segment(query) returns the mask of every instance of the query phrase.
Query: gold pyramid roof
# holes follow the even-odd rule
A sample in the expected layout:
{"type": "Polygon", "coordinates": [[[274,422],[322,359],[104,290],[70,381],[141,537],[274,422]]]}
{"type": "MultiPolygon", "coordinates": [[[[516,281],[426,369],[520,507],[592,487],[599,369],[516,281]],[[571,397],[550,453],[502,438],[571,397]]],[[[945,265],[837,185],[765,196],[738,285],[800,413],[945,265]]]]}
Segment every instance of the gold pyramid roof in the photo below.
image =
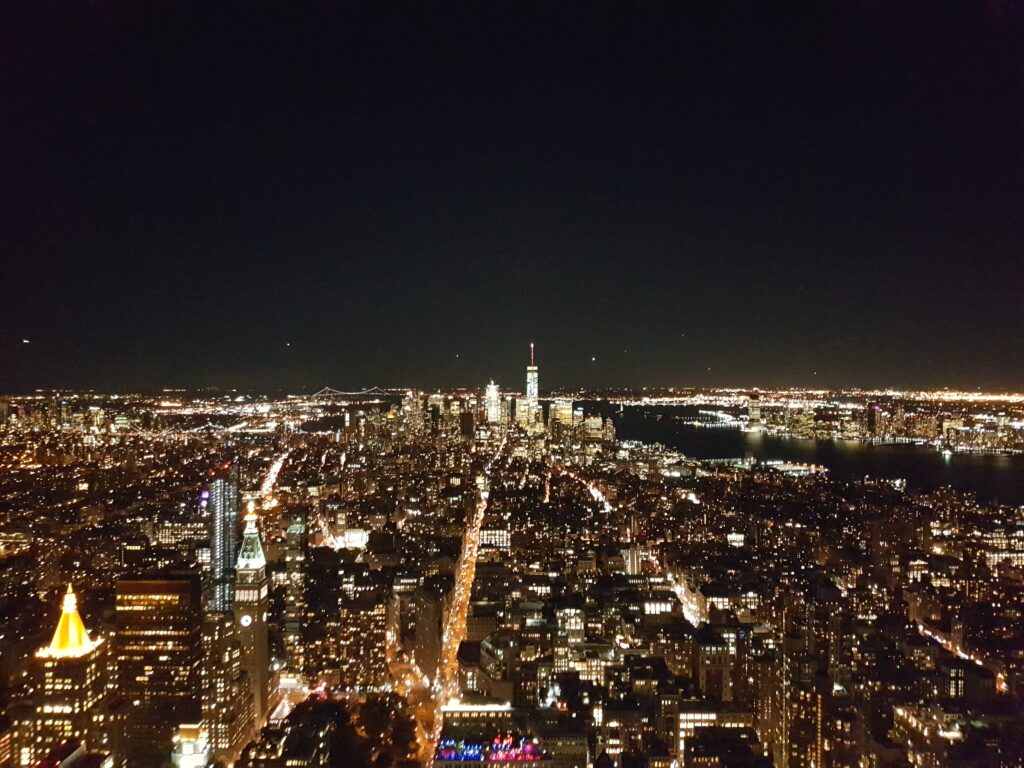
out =
{"type": "Polygon", "coordinates": [[[47,648],[41,648],[37,655],[44,657],[61,658],[70,658],[83,656],[92,651],[99,644],[90,639],[86,628],[78,612],[76,596],[70,583],[63,600],[62,613],[50,644],[47,648]]]}

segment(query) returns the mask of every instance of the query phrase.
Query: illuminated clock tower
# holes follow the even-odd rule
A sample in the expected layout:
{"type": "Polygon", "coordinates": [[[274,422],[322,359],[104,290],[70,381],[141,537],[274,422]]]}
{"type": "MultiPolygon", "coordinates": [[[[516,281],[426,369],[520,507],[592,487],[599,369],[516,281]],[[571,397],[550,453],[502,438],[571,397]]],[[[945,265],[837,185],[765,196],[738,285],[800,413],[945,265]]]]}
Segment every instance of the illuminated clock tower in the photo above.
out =
{"type": "Polygon", "coordinates": [[[269,602],[269,586],[266,571],[266,562],[256,523],[256,518],[251,509],[245,518],[245,528],[236,566],[234,611],[238,634],[243,652],[244,667],[248,673],[253,692],[255,717],[258,728],[262,725],[267,713],[269,666],[267,621],[269,602]]]}

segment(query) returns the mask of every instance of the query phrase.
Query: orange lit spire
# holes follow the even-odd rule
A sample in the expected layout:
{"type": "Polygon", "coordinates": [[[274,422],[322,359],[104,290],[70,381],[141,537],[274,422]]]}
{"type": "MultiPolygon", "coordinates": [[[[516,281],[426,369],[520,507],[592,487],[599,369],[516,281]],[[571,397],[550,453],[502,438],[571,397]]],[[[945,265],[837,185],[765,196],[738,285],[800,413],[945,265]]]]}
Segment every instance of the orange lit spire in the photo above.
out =
{"type": "Polygon", "coordinates": [[[37,655],[56,658],[77,657],[82,656],[92,651],[96,645],[90,638],[77,609],[77,599],[70,583],[64,596],[61,616],[49,646],[40,650],[37,655]]]}

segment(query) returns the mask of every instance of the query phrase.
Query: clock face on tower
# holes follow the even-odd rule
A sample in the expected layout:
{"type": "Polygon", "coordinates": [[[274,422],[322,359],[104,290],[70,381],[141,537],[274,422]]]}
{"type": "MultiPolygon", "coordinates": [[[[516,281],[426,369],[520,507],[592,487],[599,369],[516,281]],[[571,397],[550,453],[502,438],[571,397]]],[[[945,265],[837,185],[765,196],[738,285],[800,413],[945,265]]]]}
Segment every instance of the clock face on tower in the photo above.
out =
{"type": "Polygon", "coordinates": [[[243,627],[247,627],[250,626],[253,620],[251,616],[247,614],[241,616],[240,622],[243,627]]]}

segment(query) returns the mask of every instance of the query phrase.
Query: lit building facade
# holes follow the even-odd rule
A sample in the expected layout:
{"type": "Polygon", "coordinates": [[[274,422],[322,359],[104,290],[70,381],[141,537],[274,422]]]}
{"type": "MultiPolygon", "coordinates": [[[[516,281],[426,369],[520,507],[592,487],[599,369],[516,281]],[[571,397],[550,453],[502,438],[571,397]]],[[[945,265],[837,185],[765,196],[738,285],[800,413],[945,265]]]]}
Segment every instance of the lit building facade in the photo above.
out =
{"type": "Polygon", "coordinates": [[[16,768],[33,766],[48,754],[53,747],[69,739],[83,740],[92,745],[100,746],[106,742],[101,704],[107,683],[106,645],[100,640],[91,639],[77,610],[77,598],[70,585],[63,599],[62,612],[50,644],[35,653],[35,686],[26,718],[16,721],[13,756],[16,768]]]}
{"type": "Polygon", "coordinates": [[[133,703],[126,726],[127,746],[130,766],[164,761],[171,752],[173,735],[181,722],[199,722],[202,684],[202,608],[200,579],[194,572],[118,580],[115,591],[116,627],[113,646],[116,661],[118,693],[133,703]]]}
{"type": "Polygon", "coordinates": [[[236,624],[243,653],[243,661],[252,689],[256,722],[261,723],[266,716],[269,682],[269,661],[267,621],[269,609],[269,583],[266,570],[266,561],[254,515],[250,513],[246,518],[246,524],[236,566],[236,580],[234,609],[236,624]]]}
{"type": "Polygon", "coordinates": [[[386,639],[388,611],[386,597],[372,592],[341,601],[340,609],[339,666],[339,680],[341,685],[347,688],[361,690],[382,690],[387,680],[386,639]]]}
{"type": "Polygon", "coordinates": [[[230,611],[234,590],[234,568],[238,542],[238,483],[236,471],[232,468],[223,470],[207,484],[208,496],[207,500],[211,535],[210,572],[211,594],[210,609],[216,611],[230,611]]]}
{"type": "MultiPolygon", "coordinates": [[[[205,615],[203,631],[204,668],[203,715],[203,736],[213,759],[231,762],[254,733],[254,701],[248,675],[243,666],[243,655],[236,625],[232,614],[213,612],[205,615]]],[[[174,746],[186,751],[197,746],[196,738],[184,737],[180,730],[174,746]]]]}
{"type": "Polygon", "coordinates": [[[304,509],[298,509],[294,514],[291,525],[287,528],[285,556],[286,566],[284,647],[289,666],[296,672],[302,672],[305,665],[305,658],[303,646],[303,634],[306,623],[307,606],[306,595],[307,515],[304,509]]]}
{"type": "Polygon", "coordinates": [[[526,407],[527,419],[529,423],[534,424],[539,421],[540,414],[539,397],[539,369],[535,363],[534,348],[534,344],[530,344],[530,363],[526,370],[526,407]]]}
{"type": "Polygon", "coordinates": [[[486,388],[485,397],[485,410],[488,423],[495,424],[500,422],[502,412],[499,388],[497,384],[491,381],[486,388]]]}

